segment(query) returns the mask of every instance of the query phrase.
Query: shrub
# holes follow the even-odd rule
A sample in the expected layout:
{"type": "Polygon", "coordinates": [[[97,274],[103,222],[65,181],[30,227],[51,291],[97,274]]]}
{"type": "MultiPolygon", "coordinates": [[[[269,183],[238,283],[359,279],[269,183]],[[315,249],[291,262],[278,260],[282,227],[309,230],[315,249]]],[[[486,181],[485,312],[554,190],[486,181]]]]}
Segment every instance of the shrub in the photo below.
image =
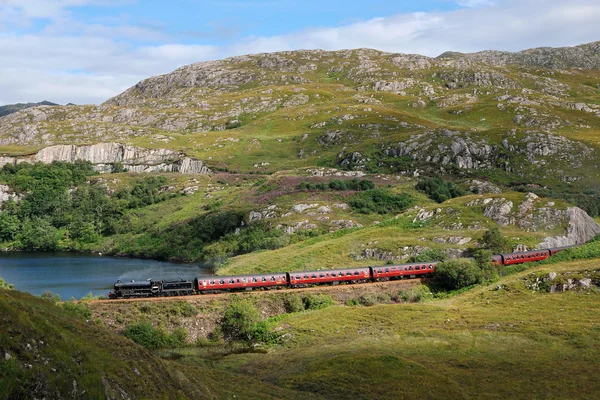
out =
{"type": "Polygon", "coordinates": [[[382,189],[375,189],[362,192],[351,197],[349,201],[349,204],[358,211],[365,214],[372,213],[386,214],[387,213],[397,213],[403,211],[411,205],[413,201],[412,197],[408,194],[405,193],[396,195],[382,189]]]}
{"type": "Polygon", "coordinates": [[[443,261],[447,259],[447,253],[442,250],[436,249],[428,249],[416,255],[409,258],[408,262],[415,263],[420,262],[443,261]]]}
{"type": "Polygon", "coordinates": [[[347,300],[346,305],[349,306],[357,306],[361,305],[360,300],[355,298],[354,298],[347,300]]]}
{"type": "Polygon", "coordinates": [[[302,298],[297,294],[293,293],[285,295],[284,300],[284,304],[285,308],[288,313],[300,312],[306,310],[302,298]]]}
{"type": "Polygon", "coordinates": [[[490,262],[493,254],[491,250],[479,249],[473,253],[474,262],[481,270],[483,275],[483,279],[490,281],[496,280],[498,277],[498,271],[495,265],[490,262]]]}
{"type": "Polygon", "coordinates": [[[378,303],[378,299],[377,294],[373,293],[366,293],[362,295],[361,295],[359,299],[359,303],[364,306],[370,306],[374,305],[378,303]]]}
{"type": "Polygon", "coordinates": [[[255,305],[250,301],[245,299],[236,299],[229,304],[226,308],[221,323],[222,331],[226,338],[233,340],[242,340],[248,342],[254,342],[257,334],[256,330],[262,328],[256,325],[262,320],[259,312],[255,305]]]}
{"type": "Polygon", "coordinates": [[[92,312],[90,308],[86,305],[82,303],[77,303],[73,301],[69,301],[62,303],[62,308],[74,314],[83,319],[88,320],[92,317],[92,312]]]}
{"type": "Polygon", "coordinates": [[[168,341],[164,332],[154,328],[150,322],[142,322],[127,326],[124,332],[124,336],[144,347],[151,349],[155,349],[165,347],[168,345],[168,341]]]}
{"type": "Polygon", "coordinates": [[[418,285],[418,286],[405,290],[399,290],[396,301],[415,303],[424,300],[432,298],[433,296],[430,289],[424,285],[418,285]]]}
{"type": "Polygon", "coordinates": [[[56,304],[57,303],[61,301],[60,296],[59,294],[55,294],[50,291],[44,291],[40,296],[40,298],[44,299],[56,304]]]}
{"type": "Polygon", "coordinates": [[[457,197],[464,196],[466,193],[452,182],[448,182],[439,177],[432,178],[426,178],[419,181],[415,187],[416,189],[425,193],[428,197],[437,202],[441,203],[449,199],[457,197]]]}
{"type": "Polygon", "coordinates": [[[449,290],[454,290],[480,283],[482,279],[482,271],[471,261],[464,259],[454,259],[437,264],[433,279],[435,285],[442,289],[449,290]]]}
{"type": "Polygon", "coordinates": [[[304,303],[305,309],[309,310],[313,310],[325,308],[330,306],[334,304],[334,300],[330,295],[318,294],[312,295],[314,294],[309,294],[304,297],[303,301],[304,303]]]}
{"type": "Polygon", "coordinates": [[[0,279],[0,289],[14,290],[14,285],[9,283],[5,281],[1,278],[0,279]]]}
{"type": "Polygon", "coordinates": [[[508,241],[501,233],[498,227],[494,227],[485,232],[481,240],[481,245],[482,243],[484,249],[490,250],[491,252],[496,254],[505,252],[510,250],[508,241]]]}

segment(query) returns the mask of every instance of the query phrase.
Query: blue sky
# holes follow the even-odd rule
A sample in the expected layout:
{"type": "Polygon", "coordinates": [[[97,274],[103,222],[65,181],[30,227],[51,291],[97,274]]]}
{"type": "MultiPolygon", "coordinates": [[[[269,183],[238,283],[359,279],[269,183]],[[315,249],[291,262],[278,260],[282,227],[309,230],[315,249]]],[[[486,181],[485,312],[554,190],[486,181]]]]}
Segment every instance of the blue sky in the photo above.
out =
{"type": "Polygon", "coordinates": [[[366,47],[392,52],[413,53],[435,56],[447,50],[470,52],[491,49],[514,51],[541,46],[566,46],[600,40],[600,2],[593,0],[428,0],[421,1],[360,0],[223,0],[0,0],[0,53],[4,59],[0,66],[0,104],[46,100],[60,102],[99,103],[119,93],[143,78],[167,72],[189,63],[249,53],[315,48],[330,50],[366,47]]]}

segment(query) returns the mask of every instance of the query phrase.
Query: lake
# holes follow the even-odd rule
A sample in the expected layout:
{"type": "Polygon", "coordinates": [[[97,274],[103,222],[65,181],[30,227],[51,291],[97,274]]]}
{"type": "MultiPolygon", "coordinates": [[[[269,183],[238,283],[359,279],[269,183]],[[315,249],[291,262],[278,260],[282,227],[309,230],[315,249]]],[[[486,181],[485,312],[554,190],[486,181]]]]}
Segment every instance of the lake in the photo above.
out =
{"type": "Polygon", "coordinates": [[[112,257],[89,254],[67,253],[38,253],[18,252],[4,253],[0,252],[0,277],[7,282],[15,285],[15,289],[37,295],[47,291],[60,295],[62,300],[67,300],[72,297],[79,299],[91,292],[95,296],[108,294],[116,280],[129,281],[133,280],[193,278],[200,275],[212,275],[210,269],[194,264],[183,264],[141,259],[112,257]]]}

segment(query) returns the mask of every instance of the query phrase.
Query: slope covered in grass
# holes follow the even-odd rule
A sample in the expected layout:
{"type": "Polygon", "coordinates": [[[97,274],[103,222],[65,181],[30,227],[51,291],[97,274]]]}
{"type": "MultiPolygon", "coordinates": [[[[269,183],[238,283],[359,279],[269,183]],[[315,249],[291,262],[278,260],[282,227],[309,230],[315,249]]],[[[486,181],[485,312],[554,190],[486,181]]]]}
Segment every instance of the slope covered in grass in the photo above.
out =
{"type": "MultiPolygon", "coordinates": [[[[598,342],[600,338],[600,292],[595,288],[556,294],[533,291],[525,286],[523,278],[531,273],[568,272],[575,273],[599,268],[596,260],[538,266],[490,285],[481,286],[446,300],[438,300],[417,304],[378,305],[370,307],[333,306],[325,309],[285,315],[276,322],[274,330],[282,339],[281,344],[270,349],[267,354],[237,354],[209,361],[217,371],[234,371],[302,393],[315,395],[320,398],[334,399],[489,398],[593,398],[600,388],[596,375],[600,367],[598,342]]],[[[180,362],[208,362],[205,353],[187,350],[180,362]]]]}

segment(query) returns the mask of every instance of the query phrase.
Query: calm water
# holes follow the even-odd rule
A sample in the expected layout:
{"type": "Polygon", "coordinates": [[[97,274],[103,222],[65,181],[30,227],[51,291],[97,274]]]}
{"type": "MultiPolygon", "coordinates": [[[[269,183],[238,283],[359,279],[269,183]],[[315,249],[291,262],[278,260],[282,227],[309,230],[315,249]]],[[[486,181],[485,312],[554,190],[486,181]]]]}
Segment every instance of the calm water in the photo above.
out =
{"type": "Polygon", "coordinates": [[[107,294],[116,280],[128,281],[132,280],[192,278],[197,276],[210,274],[210,270],[191,264],[181,264],[140,259],[111,257],[86,254],[66,253],[0,253],[0,277],[6,281],[15,285],[15,289],[38,295],[48,291],[59,294],[64,301],[72,297],[78,299],[85,296],[90,292],[95,296],[107,294]]]}

